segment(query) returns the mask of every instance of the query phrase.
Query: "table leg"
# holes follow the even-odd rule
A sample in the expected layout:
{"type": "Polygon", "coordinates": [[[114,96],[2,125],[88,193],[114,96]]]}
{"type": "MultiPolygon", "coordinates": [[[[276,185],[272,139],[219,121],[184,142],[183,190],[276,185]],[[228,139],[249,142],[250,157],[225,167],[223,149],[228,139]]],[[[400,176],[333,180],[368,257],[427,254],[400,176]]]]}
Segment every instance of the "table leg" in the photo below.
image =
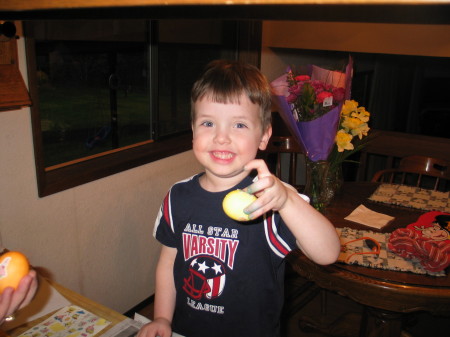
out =
{"type": "Polygon", "coordinates": [[[400,337],[402,329],[402,320],[403,314],[384,310],[371,307],[365,306],[363,312],[360,328],[359,337],[400,337]]]}

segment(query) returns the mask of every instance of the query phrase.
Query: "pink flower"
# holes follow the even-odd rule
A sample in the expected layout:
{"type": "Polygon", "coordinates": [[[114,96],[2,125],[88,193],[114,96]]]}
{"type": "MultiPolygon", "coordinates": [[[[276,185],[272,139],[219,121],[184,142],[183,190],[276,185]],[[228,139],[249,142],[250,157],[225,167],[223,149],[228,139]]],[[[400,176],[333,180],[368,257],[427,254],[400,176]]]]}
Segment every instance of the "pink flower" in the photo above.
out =
{"type": "Polygon", "coordinates": [[[296,95],[296,96],[300,95],[303,87],[303,83],[299,83],[295,85],[294,85],[289,88],[289,92],[292,94],[296,95]]]}
{"type": "Polygon", "coordinates": [[[300,76],[296,76],[294,79],[297,81],[299,81],[303,82],[308,81],[310,80],[310,76],[306,75],[298,75],[300,76]]]}
{"type": "Polygon", "coordinates": [[[332,92],[333,88],[334,89],[333,85],[329,84],[326,84],[325,86],[325,90],[331,92],[332,92]]]}
{"type": "Polygon", "coordinates": [[[343,101],[345,96],[345,89],[341,87],[337,88],[334,88],[332,94],[333,92],[333,100],[339,102],[343,101]]]}
{"type": "Polygon", "coordinates": [[[316,100],[318,104],[319,104],[323,103],[324,99],[326,99],[328,97],[333,96],[332,93],[325,91],[324,91],[320,92],[320,93],[316,95],[316,100]]]}
{"type": "Polygon", "coordinates": [[[296,99],[297,99],[297,95],[291,93],[286,99],[288,103],[295,103],[296,99]]]}
{"type": "Polygon", "coordinates": [[[325,84],[323,82],[316,80],[315,80],[311,82],[311,84],[313,87],[316,93],[317,93],[321,92],[325,90],[325,84]]]}

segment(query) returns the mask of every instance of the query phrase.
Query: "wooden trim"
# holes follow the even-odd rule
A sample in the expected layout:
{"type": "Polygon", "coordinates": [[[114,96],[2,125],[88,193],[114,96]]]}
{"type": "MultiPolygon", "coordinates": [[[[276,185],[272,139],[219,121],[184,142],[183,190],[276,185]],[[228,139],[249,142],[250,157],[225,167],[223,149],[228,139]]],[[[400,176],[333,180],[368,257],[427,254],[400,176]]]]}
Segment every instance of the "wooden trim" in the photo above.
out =
{"type": "Polygon", "coordinates": [[[219,19],[242,20],[275,20],[351,22],[401,23],[416,24],[450,24],[450,0],[436,1],[423,0],[419,1],[369,1],[282,1],[252,1],[240,0],[231,2],[223,0],[214,2],[210,1],[174,1],[128,0],[105,1],[99,0],[67,1],[42,1],[26,0],[18,1],[0,0],[0,9],[3,19],[12,20],[73,19],[116,19],[126,17],[130,19],[219,19]]]}
{"type": "Polygon", "coordinates": [[[105,156],[122,151],[140,146],[149,144],[155,142],[152,140],[147,140],[149,141],[145,141],[127,146],[122,147],[120,148],[114,149],[96,154],[81,158],[73,160],[63,163],[44,168],[46,172],[72,165],[80,163],[86,161],[105,156]]]}
{"type": "Polygon", "coordinates": [[[57,9],[92,8],[130,6],[128,7],[141,6],[156,6],[191,5],[228,5],[232,4],[237,5],[241,4],[248,5],[343,5],[360,5],[375,4],[384,5],[388,4],[392,5],[396,4],[407,5],[423,5],[449,3],[449,0],[319,0],[235,0],[231,3],[227,0],[42,0],[38,1],[32,0],[16,0],[12,1],[6,0],[2,0],[0,9],[7,10],[34,10],[57,9]]]}
{"type": "Polygon", "coordinates": [[[117,152],[104,156],[81,162],[50,171],[44,172],[38,183],[39,192],[39,196],[43,197],[99,179],[158,160],[183,152],[190,150],[192,147],[192,134],[188,133],[170,139],[158,141],[117,152]]]}

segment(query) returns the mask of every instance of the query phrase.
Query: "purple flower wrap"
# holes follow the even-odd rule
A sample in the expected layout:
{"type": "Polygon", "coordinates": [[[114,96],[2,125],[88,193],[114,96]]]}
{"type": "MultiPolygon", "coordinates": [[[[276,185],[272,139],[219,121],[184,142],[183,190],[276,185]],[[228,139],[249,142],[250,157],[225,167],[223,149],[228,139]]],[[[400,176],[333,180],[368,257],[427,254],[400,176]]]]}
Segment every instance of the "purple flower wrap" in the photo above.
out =
{"type": "MultiPolygon", "coordinates": [[[[273,97],[274,102],[278,107],[279,113],[291,134],[302,148],[305,155],[312,161],[327,160],[328,157],[335,143],[335,138],[340,117],[340,113],[343,102],[324,115],[314,120],[305,122],[300,122],[295,120],[290,106],[287,100],[289,93],[285,74],[271,83],[274,92],[273,97]]],[[[346,68],[345,91],[345,99],[349,99],[351,92],[351,86],[353,63],[350,56],[349,62],[346,68]]]]}

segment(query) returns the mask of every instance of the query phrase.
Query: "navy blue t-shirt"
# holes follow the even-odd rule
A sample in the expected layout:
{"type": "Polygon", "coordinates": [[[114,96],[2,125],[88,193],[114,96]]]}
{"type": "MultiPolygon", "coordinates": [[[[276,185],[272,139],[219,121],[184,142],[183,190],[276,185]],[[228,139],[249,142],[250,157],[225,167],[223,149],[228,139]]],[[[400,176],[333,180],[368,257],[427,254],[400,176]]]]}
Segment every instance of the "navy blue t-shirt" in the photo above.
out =
{"type": "Polygon", "coordinates": [[[279,322],[283,301],[284,269],[284,258],[287,253],[296,248],[295,239],[276,211],[254,221],[246,222],[238,222],[228,217],[223,211],[222,202],[226,194],[232,190],[249,186],[253,182],[249,176],[231,190],[214,193],[204,190],[199,183],[200,174],[175,184],[170,190],[165,198],[155,223],[154,236],[164,245],[178,249],[174,267],[174,279],[177,293],[176,298],[176,307],[172,327],[175,332],[188,337],[273,337],[279,335],[279,322]]]}

